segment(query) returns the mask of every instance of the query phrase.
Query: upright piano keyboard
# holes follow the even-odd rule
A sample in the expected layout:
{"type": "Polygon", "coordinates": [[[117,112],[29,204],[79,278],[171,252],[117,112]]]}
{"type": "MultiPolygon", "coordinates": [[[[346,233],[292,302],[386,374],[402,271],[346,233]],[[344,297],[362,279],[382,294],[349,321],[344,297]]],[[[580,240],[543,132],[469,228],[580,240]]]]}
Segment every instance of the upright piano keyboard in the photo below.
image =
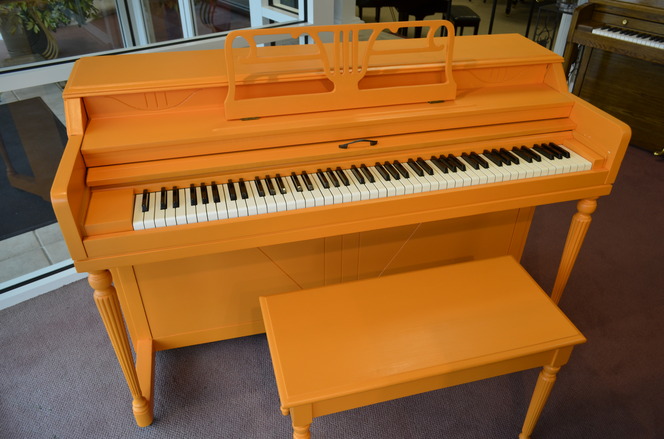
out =
{"type": "Polygon", "coordinates": [[[664,132],[661,122],[664,118],[664,90],[661,86],[664,76],[664,3],[653,0],[591,0],[575,10],[566,45],[564,69],[573,84],[573,92],[593,104],[628,123],[633,129],[632,144],[654,151],[662,151],[664,132]]]}
{"type": "Polygon", "coordinates": [[[237,31],[228,36],[224,50],[83,58],[77,62],[64,93],[69,141],[51,192],[54,208],[77,270],[87,271],[101,315],[133,397],[133,411],[139,426],[152,423],[154,356],[157,351],[263,332],[258,296],[501,255],[521,256],[535,206],[579,199],[551,297],[559,301],[599,197],[609,194],[630,137],[630,128],[568,92],[560,57],[519,35],[470,36],[455,38],[450,22],[432,21],[237,31]],[[268,33],[282,33],[294,38],[306,33],[315,44],[263,46],[259,41],[268,33]],[[380,40],[379,34],[411,25],[428,29],[424,38],[380,40]],[[433,36],[440,27],[447,27],[447,37],[433,36]],[[136,354],[134,363],[127,330],[136,354]]]}

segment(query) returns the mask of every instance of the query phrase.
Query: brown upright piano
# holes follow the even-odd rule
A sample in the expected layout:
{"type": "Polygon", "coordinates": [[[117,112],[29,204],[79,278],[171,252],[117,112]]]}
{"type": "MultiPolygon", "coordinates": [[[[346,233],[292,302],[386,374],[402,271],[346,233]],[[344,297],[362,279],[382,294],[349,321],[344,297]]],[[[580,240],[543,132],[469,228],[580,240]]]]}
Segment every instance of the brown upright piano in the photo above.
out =
{"type": "Polygon", "coordinates": [[[574,93],[629,124],[633,131],[632,144],[656,152],[664,150],[664,53],[664,3],[656,0],[592,0],[575,10],[565,50],[565,71],[570,77],[574,93]]]}
{"type": "Polygon", "coordinates": [[[630,138],[629,127],[568,92],[561,57],[519,35],[470,36],[455,38],[450,22],[432,21],[248,30],[229,33],[224,50],[94,57],[78,60],[64,92],[69,140],[51,191],[54,208],[77,270],[87,272],[98,307],[132,395],[134,416],[141,427],[152,423],[155,352],[264,332],[258,298],[265,295],[507,254],[520,260],[535,206],[579,199],[551,297],[559,301],[599,197],[609,194],[630,138]],[[264,45],[268,32],[295,39],[306,33],[313,45],[264,45]],[[408,25],[426,28],[420,39],[378,38],[408,25]],[[445,26],[447,37],[435,37],[433,31],[445,26]]]}

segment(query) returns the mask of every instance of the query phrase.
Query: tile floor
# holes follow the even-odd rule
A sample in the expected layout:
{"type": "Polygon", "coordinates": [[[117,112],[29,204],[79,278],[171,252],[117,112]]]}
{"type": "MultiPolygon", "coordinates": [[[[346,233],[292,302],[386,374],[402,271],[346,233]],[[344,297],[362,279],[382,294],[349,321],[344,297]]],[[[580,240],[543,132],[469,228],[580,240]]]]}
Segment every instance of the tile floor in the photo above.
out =
{"type": "MultiPolygon", "coordinates": [[[[0,286],[10,284],[13,279],[47,267],[70,258],[58,225],[53,224],[48,226],[4,240],[0,241],[0,286]]],[[[0,93],[0,104],[4,104],[40,96],[57,117],[64,123],[64,108],[61,96],[63,84],[50,84],[48,85],[0,93]]]]}
{"type": "MultiPolygon", "coordinates": [[[[0,286],[6,286],[11,285],[13,279],[50,266],[70,258],[57,223],[49,226],[5,240],[0,242],[0,286]]],[[[64,124],[64,110],[61,95],[64,84],[51,84],[43,86],[0,93],[0,103],[6,103],[40,96],[64,124]]],[[[515,5],[509,15],[505,15],[505,4],[501,0],[498,4],[494,26],[493,33],[524,33],[530,8],[528,3],[520,2],[515,5]]],[[[473,2],[462,0],[454,4],[466,4],[482,17],[480,29],[481,34],[487,33],[492,4],[491,0],[484,2],[478,0],[473,2]]],[[[375,8],[365,8],[363,19],[368,22],[374,21],[375,8]]],[[[392,8],[384,8],[381,12],[381,20],[392,20],[392,8]]],[[[440,13],[436,16],[426,18],[440,18],[440,13]]],[[[533,25],[537,19],[533,16],[533,25]]]]}

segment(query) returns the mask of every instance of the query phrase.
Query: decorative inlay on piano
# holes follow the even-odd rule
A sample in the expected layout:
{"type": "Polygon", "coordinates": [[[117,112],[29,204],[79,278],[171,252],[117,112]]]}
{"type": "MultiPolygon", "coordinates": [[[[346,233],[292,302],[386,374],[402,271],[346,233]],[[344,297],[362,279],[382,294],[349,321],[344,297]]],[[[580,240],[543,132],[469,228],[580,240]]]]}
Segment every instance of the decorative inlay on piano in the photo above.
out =
{"type": "Polygon", "coordinates": [[[561,57],[519,35],[435,37],[433,31],[452,25],[442,21],[273,29],[296,38],[307,32],[317,44],[261,47],[254,40],[268,31],[240,31],[230,36],[224,50],[83,58],[77,62],[64,93],[69,141],[52,188],[53,206],[77,270],[89,272],[96,302],[133,397],[132,408],[139,426],[152,423],[154,355],[158,351],[264,332],[258,296],[472,260],[508,255],[520,259],[536,205],[580,199],[552,292],[553,301],[560,300],[599,196],[609,195],[630,137],[629,127],[568,92],[561,57]],[[430,29],[422,39],[376,40],[383,28],[420,27],[430,29]],[[236,38],[244,38],[249,48],[230,47],[236,38]],[[359,41],[359,31],[371,33],[368,41],[359,41]],[[320,34],[335,36],[330,43],[323,43],[320,34]]]}

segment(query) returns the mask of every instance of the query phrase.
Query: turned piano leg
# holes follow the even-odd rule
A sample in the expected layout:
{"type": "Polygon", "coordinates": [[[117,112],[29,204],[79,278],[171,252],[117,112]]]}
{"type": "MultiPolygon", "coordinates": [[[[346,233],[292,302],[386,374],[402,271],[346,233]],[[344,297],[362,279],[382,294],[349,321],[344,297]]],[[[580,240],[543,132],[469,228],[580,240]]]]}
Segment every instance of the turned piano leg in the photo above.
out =
{"type": "Polygon", "coordinates": [[[559,302],[565,288],[592,219],[591,214],[595,211],[597,204],[596,198],[580,200],[577,205],[577,213],[573,216],[565,244],[559,267],[551,296],[552,300],[557,304],[559,302]]]}
{"type": "Polygon", "coordinates": [[[89,283],[94,290],[94,299],[108,334],[133,398],[132,408],[137,424],[142,427],[150,425],[153,419],[152,409],[150,403],[142,394],[137,373],[135,368],[126,330],[122,316],[116,291],[112,283],[112,277],[109,271],[90,272],[88,278],[89,283]]]}

